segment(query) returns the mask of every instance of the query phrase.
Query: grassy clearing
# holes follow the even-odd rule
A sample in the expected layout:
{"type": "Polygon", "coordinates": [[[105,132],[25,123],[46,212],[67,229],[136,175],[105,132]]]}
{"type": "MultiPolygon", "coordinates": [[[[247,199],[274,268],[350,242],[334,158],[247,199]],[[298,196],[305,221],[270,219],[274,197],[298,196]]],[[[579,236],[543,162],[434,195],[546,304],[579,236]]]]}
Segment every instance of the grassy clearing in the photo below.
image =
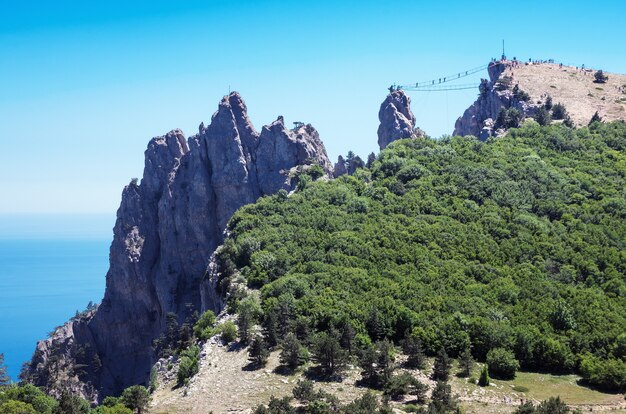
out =
{"type": "MultiPolygon", "coordinates": [[[[548,374],[524,372],[519,372],[514,380],[506,381],[493,378],[489,387],[482,387],[469,383],[464,379],[457,378],[453,380],[454,387],[461,397],[474,397],[478,400],[498,402],[505,402],[508,397],[511,401],[528,400],[541,401],[554,396],[560,396],[567,404],[582,406],[616,406],[624,403],[624,396],[620,394],[608,394],[585,387],[578,384],[579,377],[575,375],[566,375],[560,376],[548,374]]],[[[478,367],[474,371],[479,372],[478,367]]]]}

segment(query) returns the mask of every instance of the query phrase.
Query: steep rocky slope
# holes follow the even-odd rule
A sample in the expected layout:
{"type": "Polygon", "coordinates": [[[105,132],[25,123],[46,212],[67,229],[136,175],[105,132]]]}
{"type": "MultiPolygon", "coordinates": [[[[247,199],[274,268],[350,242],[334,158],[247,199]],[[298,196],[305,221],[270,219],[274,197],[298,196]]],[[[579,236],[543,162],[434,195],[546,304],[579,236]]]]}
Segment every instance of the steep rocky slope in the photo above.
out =
{"type": "Polygon", "coordinates": [[[626,120],[626,75],[607,73],[609,79],[604,83],[594,83],[595,70],[578,68],[552,63],[527,63],[511,61],[491,62],[488,68],[489,80],[483,80],[480,86],[480,96],[456,122],[453,135],[474,135],[484,139],[497,133],[494,128],[500,109],[517,108],[524,117],[533,117],[538,109],[546,104],[547,97],[551,98],[553,104],[562,103],[571,118],[573,126],[586,126],[596,111],[605,121],[626,120]],[[519,90],[528,95],[520,94],[514,91],[516,85],[519,90]]]}
{"type": "Polygon", "coordinates": [[[223,305],[210,279],[205,276],[209,258],[222,239],[227,221],[239,207],[281,189],[292,190],[295,186],[294,174],[299,165],[319,164],[328,175],[332,168],[317,131],[309,124],[293,130],[286,129],[282,117],[257,132],[248,118],[245,103],[237,93],[232,93],[221,101],[208,126],[200,125],[198,134],[186,140],[179,129],[151,140],[145,153],[145,166],[141,184],[134,180],[124,188],[115,226],[104,298],[97,310],[74,319],[38,344],[26,378],[51,390],[59,383],[94,399],[119,392],[127,386],[146,382],[155,359],[152,342],[165,330],[167,313],[175,312],[181,324],[195,311],[220,310],[223,305]]]}

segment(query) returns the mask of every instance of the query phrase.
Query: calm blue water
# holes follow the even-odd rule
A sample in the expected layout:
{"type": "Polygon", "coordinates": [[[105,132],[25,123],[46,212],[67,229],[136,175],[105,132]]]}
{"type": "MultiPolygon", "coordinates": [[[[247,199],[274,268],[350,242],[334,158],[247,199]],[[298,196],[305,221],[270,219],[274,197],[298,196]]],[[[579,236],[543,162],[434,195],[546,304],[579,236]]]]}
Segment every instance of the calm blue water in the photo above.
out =
{"type": "Polygon", "coordinates": [[[79,231],[69,237],[65,235],[58,239],[50,238],[52,231],[47,227],[45,240],[35,238],[38,232],[33,232],[25,239],[7,231],[6,218],[0,218],[0,353],[4,353],[9,372],[13,379],[17,379],[22,363],[30,359],[38,340],[46,337],[48,332],[69,319],[78,310],[83,310],[89,301],[99,302],[103,296],[106,272],[108,267],[108,253],[111,237],[112,217],[108,221],[111,226],[100,226],[94,231],[85,232],[79,231]]]}

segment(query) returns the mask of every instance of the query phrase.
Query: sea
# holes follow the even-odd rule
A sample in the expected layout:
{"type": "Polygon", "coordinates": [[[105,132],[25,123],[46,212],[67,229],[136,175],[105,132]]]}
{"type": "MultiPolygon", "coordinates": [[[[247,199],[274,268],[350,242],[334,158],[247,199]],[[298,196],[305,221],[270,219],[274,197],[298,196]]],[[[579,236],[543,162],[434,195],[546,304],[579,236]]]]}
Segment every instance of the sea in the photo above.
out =
{"type": "Polygon", "coordinates": [[[23,363],[30,359],[38,340],[45,338],[57,327],[79,312],[85,309],[90,301],[96,303],[102,299],[105,286],[105,277],[108,266],[108,255],[115,218],[113,214],[83,215],[68,215],[0,215],[0,353],[4,354],[7,367],[12,380],[17,381],[23,363]]]}

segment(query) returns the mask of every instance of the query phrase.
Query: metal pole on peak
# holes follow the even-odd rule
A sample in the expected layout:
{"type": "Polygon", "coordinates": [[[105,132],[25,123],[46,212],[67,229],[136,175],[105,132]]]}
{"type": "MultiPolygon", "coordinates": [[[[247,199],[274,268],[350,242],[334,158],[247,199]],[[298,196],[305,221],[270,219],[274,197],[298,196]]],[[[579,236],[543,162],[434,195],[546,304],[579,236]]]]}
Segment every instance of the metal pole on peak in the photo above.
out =
{"type": "Polygon", "coordinates": [[[502,60],[506,60],[505,50],[505,46],[504,39],[502,41],[502,60]]]}

